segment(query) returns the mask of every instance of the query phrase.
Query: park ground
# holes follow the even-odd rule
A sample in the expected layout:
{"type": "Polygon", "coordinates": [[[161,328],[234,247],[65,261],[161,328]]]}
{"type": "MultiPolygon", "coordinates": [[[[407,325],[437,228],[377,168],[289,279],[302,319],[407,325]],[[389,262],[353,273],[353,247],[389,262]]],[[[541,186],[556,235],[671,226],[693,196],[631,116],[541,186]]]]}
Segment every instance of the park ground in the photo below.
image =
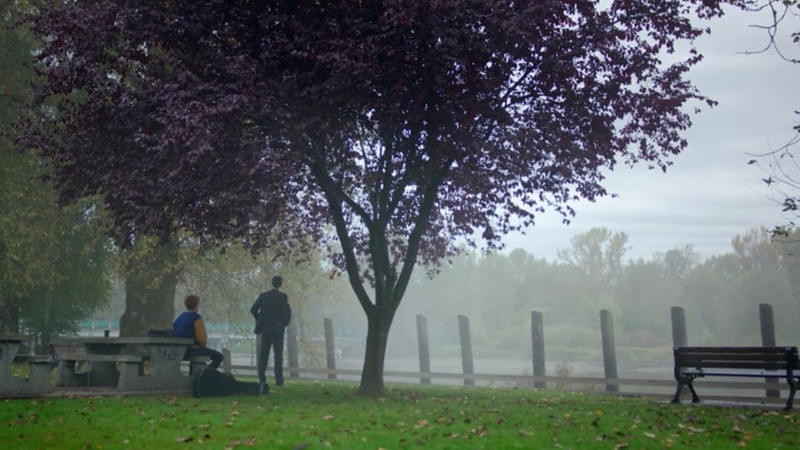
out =
{"type": "Polygon", "coordinates": [[[518,389],[442,387],[391,385],[383,398],[366,398],[355,395],[355,384],[338,382],[294,381],[264,397],[246,396],[196,399],[188,396],[93,397],[0,400],[0,441],[6,449],[243,449],[252,448],[302,450],[321,449],[515,449],[727,449],[734,448],[775,449],[800,449],[800,413],[758,408],[681,405],[596,394],[518,389]]]}

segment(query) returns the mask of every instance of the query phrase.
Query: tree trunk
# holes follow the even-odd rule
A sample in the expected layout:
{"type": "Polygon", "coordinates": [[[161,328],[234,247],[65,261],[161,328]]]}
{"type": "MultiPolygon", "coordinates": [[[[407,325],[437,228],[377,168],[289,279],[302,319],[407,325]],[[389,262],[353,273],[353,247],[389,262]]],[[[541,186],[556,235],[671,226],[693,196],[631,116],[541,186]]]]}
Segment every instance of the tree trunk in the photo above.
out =
{"type": "Polygon", "coordinates": [[[359,390],[360,394],[371,396],[378,396],[384,394],[384,380],[383,378],[385,358],[388,340],[389,332],[394,315],[394,311],[384,305],[382,308],[376,307],[373,313],[367,316],[368,322],[368,327],[365,358],[359,390]]]}
{"type": "Polygon", "coordinates": [[[167,243],[130,266],[126,274],[125,287],[126,300],[125,311],[120,319],[120,336],[145,336],[150,329],[161,329],[170,328],[175,315],[174,299],[180,271],[177,265],[177,247],[167,243]]]}

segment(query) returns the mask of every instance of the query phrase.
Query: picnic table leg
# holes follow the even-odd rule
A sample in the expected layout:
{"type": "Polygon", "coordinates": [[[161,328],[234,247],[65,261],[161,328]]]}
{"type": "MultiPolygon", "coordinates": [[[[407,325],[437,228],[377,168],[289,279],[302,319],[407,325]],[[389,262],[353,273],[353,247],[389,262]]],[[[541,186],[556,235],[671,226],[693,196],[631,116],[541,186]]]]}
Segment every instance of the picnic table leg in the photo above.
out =
{"type": "Polygon", "coordinates": [[[117,386],[120,391],[168,391],[183,392],[191,389],[190,377],[183,375],[180,370],[180,364],[186,349],[186,345],[146,345],[145,350],[150,368],[149,375],[144,375],[139,362],[121,362],[119,382],[117,386]]]}
{"type": "Polygon", "coordinates": [[[12,380],[12,365],[20,344],[11,344],[5,343],[0,346],[0,369],[2,369],[2,373],[0,373],[0,386],[10,384],[12,380]]]}
{"type": "Polygon", "coordinates": [[[118,364],[119,375],[117,387],[121,391],[136,390],[140,388],[141,384],[140,379],[144,377],[142,363],[130,362],[122,362],[118,364]]]}
{"type": "Polygon", "coordinates": [[[177,346],[171,345],[169,346],[149,346],[150,364],[151,373],[149,377],[152,383],[149,389],[158,390],[168,390],[185,391],[191,389],[191,378],[182,374],[180,370],[180,365],[186,352],[186,346],[182,345],[177,346]]]}
{"type": "Polygon", "coordinates": [[[6,392],[11,393],[16,390],[17,378],[13,376],[12,365],[20,344],[5,343],[0,348],[0,370],[3,370],[0,374],[0,392],[6,392]]]}
{"type": "Polygon", "coordinates": [[[77,361],[68,361],[62,360],[58,362],[58,369],[59,377],[58,386],[73,387],[87,385],[87,374],[80,374],[76,373],[76,369],[77,361]]]}

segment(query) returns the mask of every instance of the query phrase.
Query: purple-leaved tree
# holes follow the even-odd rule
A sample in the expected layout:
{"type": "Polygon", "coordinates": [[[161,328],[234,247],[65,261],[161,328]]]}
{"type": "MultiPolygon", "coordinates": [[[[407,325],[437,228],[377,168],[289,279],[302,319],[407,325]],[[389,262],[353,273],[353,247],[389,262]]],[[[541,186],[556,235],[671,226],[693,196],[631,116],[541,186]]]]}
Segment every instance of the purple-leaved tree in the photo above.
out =
{"type": "Polygon", "coordinates": [[[64,198],[102,193],[120,231],[153,234],[185,229],[207,240],[241,239],[255,247],[339,241],[332,258],[346,273],[368,321],[368,335],[360,391],[367,394],[382,393],[384,359],[389,329],[416,263],[432,264],[455,252],[457,241],[497,248],[504,233],[532,226],[536,214],[548,207],[570,217],[570,201],[603,197],[604,170],[641,161],[661,170],[687,145],[681,134],[690,124],[687,102],[714,102],[702,96],[684,76],[701,57],[696,52],[667,65],[662,59],[678,42],[695,38],[703,32],[693,20],[721,15],[721,3],[743,5],[747,0],[550,0],[339,0],[319,2],[181,0],[141,2],[119,0],[61,1],[32,18],[32,26],[43,42],[39,60],[42,99],[57,97],[59,108],[42,108],[25,122],[25,144],[40,148],[54,163],[64,198]]]}

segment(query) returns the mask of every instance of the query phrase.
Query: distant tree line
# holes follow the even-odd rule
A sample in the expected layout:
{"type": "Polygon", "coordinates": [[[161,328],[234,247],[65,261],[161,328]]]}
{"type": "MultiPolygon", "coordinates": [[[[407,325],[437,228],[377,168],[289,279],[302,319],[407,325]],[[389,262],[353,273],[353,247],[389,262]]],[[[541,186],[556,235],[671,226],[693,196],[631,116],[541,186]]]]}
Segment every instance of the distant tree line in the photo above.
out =
{"type": "Polygon", "coordinates": [[[758,303],[771,303],[775,309],[779,343],[797,343],[800,337],[796,324],[800,318],[800,280],[798,276],[797,237],[775,239],[766,229],[754,229],[732,238],[730,252],[703,259],[689,245],[655,253],[649,258],[627,259],[628,235],[604,228],[596,228],[572,237],[571,248],[563,249],[555,261],[537,257],[521,249],[481,256],[469,254],[456,258],[433,279],[417,278],[409,292],[409,303],[400,313],[408,333],[413,333],[413,314],[428,314],[432,342],[457,343],[455,316],[463,313],[471,317],[475,346],[496,350],[527,351],[529,344],[530,310],[544,312],[546,340],[558,346],[580,348],[599,346],[599,309],[608,309],[614,314],[619,344],[646,347],[670,347],[671,339],[669,307],[680,306],[686,308],[690,342],[694,344],[743,345],[760,343],[758,303]]]}

